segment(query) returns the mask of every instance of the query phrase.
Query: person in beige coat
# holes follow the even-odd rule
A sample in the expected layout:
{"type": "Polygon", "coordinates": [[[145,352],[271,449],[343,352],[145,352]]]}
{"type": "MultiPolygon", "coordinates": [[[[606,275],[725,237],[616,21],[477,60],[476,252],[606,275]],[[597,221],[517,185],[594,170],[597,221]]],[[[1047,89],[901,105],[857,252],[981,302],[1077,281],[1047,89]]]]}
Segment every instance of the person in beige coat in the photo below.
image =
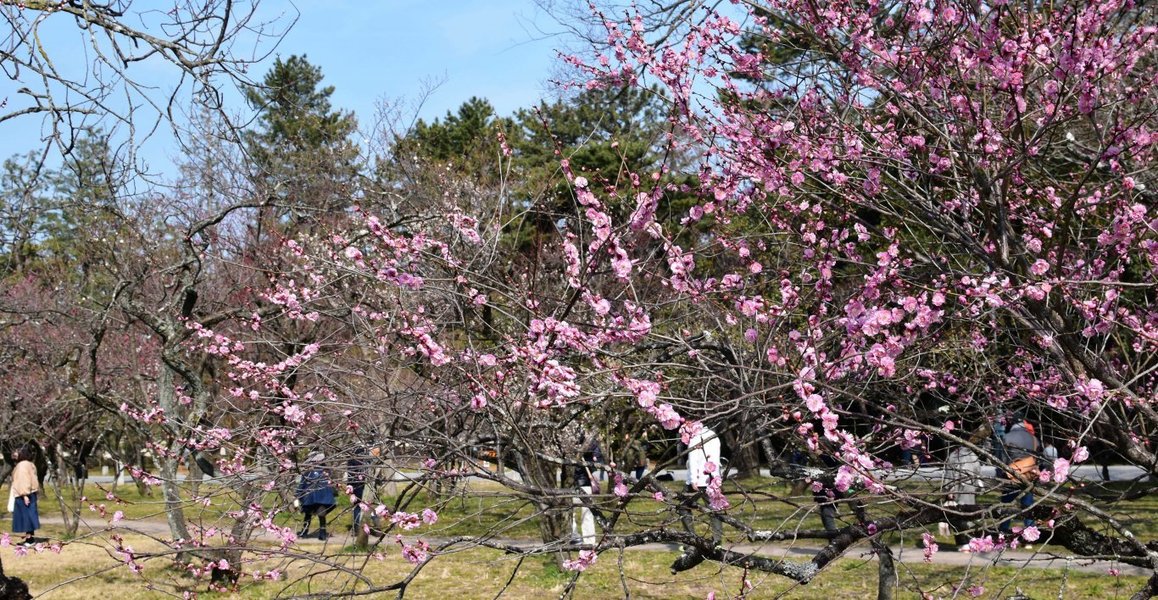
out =
{"type": "Polygon", "coordinates": [[[16,462],[12,475],[12,493],[15,498],[12,525],[13,532],[27,534],[23,544],[33,544],[35,531],[40,528],[37,499],[39,488],[38,476],[36,466],[30,461],[31,455],[26,448],[13,452],[13,458],[16,462]]]}

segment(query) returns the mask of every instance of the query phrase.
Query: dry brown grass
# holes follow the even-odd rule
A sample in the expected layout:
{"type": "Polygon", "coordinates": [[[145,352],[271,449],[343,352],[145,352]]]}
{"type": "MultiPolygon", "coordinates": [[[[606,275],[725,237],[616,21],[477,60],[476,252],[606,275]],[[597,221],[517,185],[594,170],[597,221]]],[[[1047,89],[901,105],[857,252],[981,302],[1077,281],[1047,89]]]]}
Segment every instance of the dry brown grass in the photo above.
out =
{"type": "MultiPolygon", "coordinates": [[[[344,551],[334,546],[313,561],[305,556],[246,554],[245,573],[281,568],[286,576],[279,582],[263,582],[244,576],[235,592],[207,594],[208,581],[195,579],[173,567],[167,556],[146,559],[142,575],[132,574],[114,551],[115,543],[102,535],[69,543],[59,555],[48,551],[17,557],[11,548],[0,550],[6,573],[26,579],[34,593],[53,600],[106,598],[145,599],[180,597],[186,591],[197,592],[199,598],[230,598],[249,599],[287,597],[294,594],[365,589],[365,584],[355,584],[354,572],[379,585],[400,580],[408,574],[412,566],[400,557],[397,547],[388,548],[382,557],[344,551]]],[[[442,555],[422,570],[408,589],[405,597],[456,600],[494,597],[510,582],[503,597],[517,600],[559,597],[574,575],[559,572],[546,557],[519,558],[490,550],[474,548],[442,555]]],[[[954,586],[985,585],[984,598],[1007,598],[1019,587],[1032,598],[1061,598],[1068,600],[1127,598],[1145,582],[1141,577],[1110,577],[1100,574],[1048,570],[974,567],[968,576],[963,568],[922,565],[901,565],[901,598],[919,598],[921,590],[931,592],[936,598],[952,598],[954,586]]],[[[669,552],[636,550],[619,554],[608,551],[578,580],[575,598],[622,598],[628,591],[633,599],[704,598],[714,590],[719,598],[733,598],[742,590],[744,573],[738,569],[706,565],[672,577],[666,569],[676,555],[669,552]]],[[[868,560],[845,559],[830,567],[808,586],[796,586],[782,578],[751,573],[748,598],[776,598],[849,600],[874,597],[876,586],[876,563],[868,560]]],[[[141,536],[129,535],[123,541],[139,554],[165,551],[161,545],[141,536]]],[[[395,597],[392,592],[369,597],[395,597]]],[[[308,550],[321,550],[317,543],[308,550]]]]}
{"type": "MultiPolygon", "coordinates": [[[[11,547],[0,551],[6,573],[26,579],[34,593],[50,599],[135,598],[171,598],[195,591],[199,598],[272,598],[304,593],[349,591],[398,582],[412,570],[395,545],[384,547],[382,558],[343,550],[339,544],[304,544],[298,554],[246,554],[243,569],[247,574],[235,592],[206,594],[209,582],[174,568],[169,554],[143,560],[144,573],[136,576],[124,565],[109,532],[98,532],[68,543],[60,555],[47,551],[18,558],[11,547]],[[251,574],[277,568],[286,574],[279,582],[256,581],[251,574]]],[[[942,565],[901,565],[899,599],[918,598],[923,590],[938,598],[969,597],[968,586],[984,585],[983,598],[1005,598],[1022,588],[1030,597],[1068,600],[1127,598],[1145,582],[1139,577],[1111,577],[1104,574],[974,566],[970,570],[942,565]]],[[[456,600],[495,597],[507,585],[503,598],[528,599],[559,597],[574,575],[558,571],[551,560],[541,556],[522,559],[494,551],[474,548],[442,555],[422,570],[409,587],[405,597],[456,600]]],[[[675,556],[672,552],[633,550],[621,555],[608,551],[578,581],[574,598],[649,598],[704,598],[713,590],[719,598],[733,598],[743,590],[744,572],[707,564],[673,577],[667,570],[675,556]]],[[[876,563],[852,555],[830,567],[808,586],[799,586],[779,577],[750,574],[748,598],[777,598],[849,600],[876,596],[876,563]]],[[[478,490],[468,499],[453,499],[440,506],[440,522],[423,533],[438,537],[503,530],[504,537],[534,537],[533,524],[520,521],[532,513],[530,508],[492,494],[500,490],[478,490]]],[[[810,498],[801,499],[798,506],[753,495],[736,501],[735,511],[762,523],[814,527],[810,498]]],[[[137,498],[131,488],[122,490],[129,504],[121,504],[129,523],[139,518],[157,521],[156,498],[137,498]]],[[[167,552],[163,546],[141,535],[127,534],[123,542],[138,553],[167,552]]],[[[654,523],[645,501],[623,529],[654,523]]],[[[755,486],[759,491],[780,495],[787,490],[755,486]]],[[[215,507],[203,515],[217,519],[221,508],[215,507]]],[[[45,534],[58,539],[60,531],[48,530],[45,534]]],[[[433,499],[422,497],[419,506],[433,499]]],[[[395,597],[384,593],[369,597],[395,597]]],[[[349,517],[344,515],[335,530],[349,517]]]]}

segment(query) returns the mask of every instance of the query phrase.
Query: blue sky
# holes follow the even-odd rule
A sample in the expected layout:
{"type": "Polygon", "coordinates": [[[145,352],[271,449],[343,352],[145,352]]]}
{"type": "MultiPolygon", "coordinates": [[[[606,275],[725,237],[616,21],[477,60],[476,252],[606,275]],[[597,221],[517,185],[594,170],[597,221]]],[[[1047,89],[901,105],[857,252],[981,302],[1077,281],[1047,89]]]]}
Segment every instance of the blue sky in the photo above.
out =
{"type": "Polygon", "coordinates": [[[443,81],[422,109],[422,117],[441,116],[473,95],[489,99],[502,115],[532,103],[546,92],[555,61],[554,48],[564,42],[539,30],[558,31],[560,26],[539,11],[532,0],[391,0],[379,2],[340,0],[335,1],[299,3],[300,19],[279,47],[281,55],[306,53],[312,62],[322,67],[328,83],[335,86],[334,104],[357,112],[366,121],[372,116],[375,101],[382,97],[414,97],[426,81],[443,81]]]}
{"type": "MultiPolygon", "coordinates": [[[[284,15],[283,24],[297,14],[297,22],[273,51],[277,55],[304,54],[324,71],[326,85],[334,85],[333,106],[355,112],[364,126],[371,124],[379,100],[401,101],[412,113],[430,83],[438,83],[417,114],[426,120],[443,115],[473,95],[489,99],[503,115],[552,93],[549,81],[557,66],[555,48],[566,45],[568,39],[556,34],[564,29],[531,0],[337,0],[290,2],[286,0],[265,0],[261,6],[265,18],[284,15]]],[[[84,41],[64,14],[48,17],[40,35],[58,68],[79,73],[88,65],[84,41]]],[[[0,159],[38,148],[41,125],[39,117],[25,117],[0,123],[0,159]]],[[[168,171],[164,164],[177,150],[171,138],[161,131],[146,143],[140,152],[155,170],[168,171]]],[[[173,85],[164,65],[143,63],[129,69],[140,81],[163,88],[173,85]]],[[[0,99],[20,100],[15,91],[24,84],[0,76],[0,99]]],[[[273,62],[272,56],[249,72],[258,81],[273,62]]],[[[230,106],[241,112],[246,106],[235,91],[228,94],[230,106]]]]}

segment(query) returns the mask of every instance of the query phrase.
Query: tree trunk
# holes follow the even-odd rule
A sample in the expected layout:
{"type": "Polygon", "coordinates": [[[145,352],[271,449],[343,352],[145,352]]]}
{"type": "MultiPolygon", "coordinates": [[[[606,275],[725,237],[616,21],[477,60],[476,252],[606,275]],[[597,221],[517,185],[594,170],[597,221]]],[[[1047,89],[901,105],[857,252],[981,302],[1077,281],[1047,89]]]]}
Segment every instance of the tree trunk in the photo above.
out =
{"type": "MultiPolygon", "coordinates": [[[[437,497],[444,500],[454,497],[462,488],[463,478],[459,477],[446,477],[445,476],[434,480],[431,487],[432,493],[437,497]]],[[[449,461],[445,467],[446,471],[460,471],[461,464],[457,461],[449,461]]]]}
{"type": "Polygon", "coordinates": [[[32,596],[29,591],[27,584],[20,579],[15,577],[9,577],[4,574],[3,569],[2,561],[0,561],[0,600],[32,600],[32,596]]]}
{"type": "Polygon", "coordinates": [[[191,453],[188,455],[187,466],[188,471],[187,482],[189,485],[189,491],[192,496],[198,496],[204,473],[195,459],[196,454],[191,453]]]}
{"type": "Polygon", "coordinates": [[[381,470],[382,474],[380,486],[377,491],[380,495],[393,500],[398,494],[398,485],[395,479],[398,470],[391,466],[384,466],[381,470]]]}
{"type": "Polygon", "coordinates": [[[369,535],[366,527],[364,523],[361,523],[356,525],[355,536],[355,546],[358,548],[369,548],[369,535]]]}
{"type": "MultiPolygon", "coordinates": [[[[254,527],[244,514],[236,519],[231,529],[230,536],[233,541],[228,549],[223,550],[223,556],[229,563],[230,567],[229,571],[223,574],[219,573],[218,577],[225,576],[231,584],[236,584],[241,572],[243,549],[247,547],[252,535],[254,527]]],[[[261,489],[248,483],[240,485],[243,499],[243,505],[248,506],[260,502],[263,493],[261,489]]]]}
{"type": "Polygon", "coordinates": [[[165,505],[166,518],[173,538],[186,540],[190,539],[184,515],[179,482],[177,478],[178,474],[178,460],[174,457],[165,457],[159,461],[161,480],[161,484],[165,505]]]}
{"type": "Polygon", "coordinates": [[[1152,575],[1142,589],[1141,589],[1131,597],[1131,600],[1148,600],[1158,594],[1158,571],[1152,575]]]}
{"type": "Polygon", "coordinates": [[[79,517],[81,510],[81,498],[83,497],[84,479],[70,477],[69,467],[63,459],[61,449],[59,445],[55,448],[56,460],[54,464],[55,476],[54,495],[58,503],[64,524],[64,539],[71,539],[75,537],[79,528],[79,517]],[[72,492],[73,501],[71,506],[65,496],[68,491],[72,492]]]}
{"type": "MultiPolygon", "coordinates": [[[[152,493],[151,488],[144,478],[140,477],[133,477],[133,480],[138,490],[139,495],[143,497],[151,497],[152,493]]],[[[144,455],[139,449],[134,451],[133,464],[140,466],[137,468],[145,468],[144,461],[144,455]]]]}
{"type": "Polygon", "coordinates": [[[739,479],[754,477],[759,474],[759,450],[754,444],[745,444],[746,440],[754,438],[740,428],[740,427],[727,429],[721,436],[723,441],[731,451],[731,455],[729,463],[730,476],[739,479]]]}
{"type": "MultiPolygon", "coordinates": [[[[535,502],[540,512],[538,519],[541,541],[545,544],[552,544],[568,538],[571,534],[571,527],[573,516],[573,506],[570,498],[544,497],[535,502]]],[[[556,489],[558,485],[557,466],[553,463],[536,459],[533,455],[529,457],[520,453],[515,457],[525,481],[531,485],[545,489],[556,489]]],[[[561,569],[566,556],[561,552],[555,552],[556,565],[561,569]]]]}
{"type": "Polygon", "coordinates": [[[760,442],[760,447],[765,462],[768,466],[771,474],[775,477],[780,477],[791,476],[789,465],[788,461],[776,453],[771,441],[767,436],[760,432],[762,438],[760,442]]]}
{"type": "Polygon", "coordinates": [[[878,538],[874,538],[871,545],[878,558],[878,585],[877,600],[894,600],[897,581],[897,573],[890,547],[878,538]]]}

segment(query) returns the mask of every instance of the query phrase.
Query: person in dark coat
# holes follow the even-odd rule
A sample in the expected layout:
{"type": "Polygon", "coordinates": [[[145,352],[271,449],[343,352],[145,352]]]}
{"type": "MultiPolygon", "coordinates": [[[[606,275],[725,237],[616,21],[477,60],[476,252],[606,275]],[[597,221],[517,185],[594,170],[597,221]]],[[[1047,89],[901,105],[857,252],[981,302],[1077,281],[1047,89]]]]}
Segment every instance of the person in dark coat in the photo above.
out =
{"type": "Polygon", "coordinates": [[[838,532],[841,528],[837,521],[838,514],[837,507],[837,502],[846,496],[836,488],[834,484],[836,474],[841,464],[835,457],[829,454],[821,454],[819,458],[820,462],[823,466],[823,471],[814,478],[813,495],[814,502],[818,505],[823,528],[828,532],[833,533],[838,532]]]}
{"type": "MultiPolygon", "coordinates": [[[[377,446],[368,451],[365,447],[360,446],[354,450],[354,455],[347,461],[346,476],[346,483],[350,490],[351,496],[356,498],[353,508],[353,524],[352,528],[356,530],[362,522],[363,512],[362,508],[363,502],[367,501],[366,495],[367,483],[372,488],[371,498],[376,498],[376,493],[373,489],[376,483],[372,480],[375,470],[374,463],[380,455],[380,450],[377,446]]],[[[377,528],[379,524],[379,516],[371,510],[370,515],[374,527],[377,528]]]]}
{"type": "Polygon", "coordinates": [[[625,434],[624,445],[622,452],[622,463],[620,466],[624,471],[631,472],[636,481],[641,479],[648,466],[647,449],[647,438],[645,434],[637,439],[629,434],[625,434]]]}
{"type": "Polygon", "coordinates": [[[26,449],[21,449],[13,452],[13,458],[16,463],[12,475],[12,493],[14,497],[14,505],[12,525],[13,532],[27,534],[22,543],[29,545],[35,542],[34,534],[36,530],[40,528],[37,499],[39,490],[39,483],[36,466],[30,461],[31,453],[26,449]]]}
{"type": "Polygon", "coordinates": [[[325,541],[328,537],[326,516],[336,505],[336,495],[330,480],[330,475],[321,464],[326,456],[320,452],[314,452],[306,460],[308,470],[302,475],[296,494],[297,499],[295,503],[300,507],[304,515],[304,520],[302,528],[298,534],[298,538],[305,538],[310,536],[309,529],[312,517],[316,515],[319,521],[319,529],[316,535],[318,539],[325,541]]]}

